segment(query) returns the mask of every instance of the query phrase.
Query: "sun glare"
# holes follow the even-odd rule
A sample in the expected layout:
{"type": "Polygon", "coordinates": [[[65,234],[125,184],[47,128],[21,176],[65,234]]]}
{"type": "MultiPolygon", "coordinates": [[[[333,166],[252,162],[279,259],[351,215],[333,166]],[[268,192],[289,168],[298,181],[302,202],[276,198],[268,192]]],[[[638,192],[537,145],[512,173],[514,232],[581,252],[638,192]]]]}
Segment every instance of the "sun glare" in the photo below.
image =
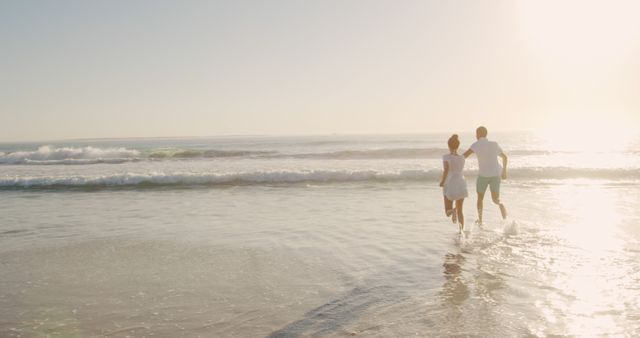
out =
{"type": "Polygon", "coordinates": [[[627,276],[624,267],[610,264],[620,258],[620,252],[624,245],[619,228],[622,219],[617,204],[619,197],[615,192],[603,186],[592,185],[590,194],[580,194],[583,188],[570,185],[565,185],[558,188],[556,195],[564,204],[571,217],[561,228],[561,235],[574,250],[575,256],[565,261],[565,265],[559,266],[560,270],[569,273],[560,275],[554,282],[557,288],[571,292],[575,297],[564,310],[567,315],[569,332],[582,336],[606,332],[616,332],[617,328],[616,317],[602,314],[594,317],[603,307],[612,307],[619,311],[624,311],[624,305],[617,300],[624,295],[616,293],[617,289],[610,289],[611,283],[620,283],[620,279],[627,276]]]}
{"type": "Polygon", "coordinates": [[[530,41],[532,50],[541,56],[565,63],[596,65],[600,63],[614,61],[618,58],[628,54],[628,50],[634,46],[640,32],[640,23],[637,19],[637,15],[640,11],[640,1],[622,0],[610,2],[606,1],[580,0],[552,1],[540,0],[542,1],[519,1],[519,7],[521,28],[530,41]]]}

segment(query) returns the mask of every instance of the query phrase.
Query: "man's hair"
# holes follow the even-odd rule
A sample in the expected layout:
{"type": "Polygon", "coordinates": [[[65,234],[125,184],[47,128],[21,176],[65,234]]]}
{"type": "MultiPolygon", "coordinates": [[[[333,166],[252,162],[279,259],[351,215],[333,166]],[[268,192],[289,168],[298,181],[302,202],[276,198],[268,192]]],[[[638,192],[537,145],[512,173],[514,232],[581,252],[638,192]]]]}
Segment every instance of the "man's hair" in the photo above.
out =
{"type": "Polygon", "coordinates": [[[488,132],[486,127],[482,126],[481,126],[476,129],[476,136],[479,137],[487,137],[488,132]]]}

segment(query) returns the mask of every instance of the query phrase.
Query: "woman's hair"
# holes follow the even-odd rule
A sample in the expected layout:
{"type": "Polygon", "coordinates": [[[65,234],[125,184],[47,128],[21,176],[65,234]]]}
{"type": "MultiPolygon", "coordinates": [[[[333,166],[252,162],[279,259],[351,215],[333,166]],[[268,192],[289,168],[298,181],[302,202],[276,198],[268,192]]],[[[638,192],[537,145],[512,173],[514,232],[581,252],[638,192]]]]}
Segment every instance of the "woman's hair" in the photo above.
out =
{"type": "Polygon", "coordinates": [[[449,149],[453,150],[457,150],[460,144],[460,142],[457,134],[453,134],[449,139],[448,141],[448,145],[449,149]]]}

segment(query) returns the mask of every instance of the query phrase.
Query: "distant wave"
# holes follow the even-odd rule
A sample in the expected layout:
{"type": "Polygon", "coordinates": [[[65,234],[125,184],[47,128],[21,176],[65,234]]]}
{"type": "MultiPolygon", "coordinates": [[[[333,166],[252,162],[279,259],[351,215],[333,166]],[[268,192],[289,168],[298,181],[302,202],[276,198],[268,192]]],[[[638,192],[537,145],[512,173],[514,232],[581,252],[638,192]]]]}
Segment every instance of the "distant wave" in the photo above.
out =
{"type": "MultiPolygon", "coordinates": [[[[266,158],[325,159],[408,159],[433,158],[439,158],[449,151],[444,148],[384,148],[380,149],[368,149],[346,150],[323,152],[299,153],[282,153],[275,151],[254,151],[232,150],[174,150],[154,151],[149,154],[149,158],[208,158],[231,157],[266,158]]],[[[536,150],[516,150],[509,153],[517,156],[538,155],[545,155],[552,154],[552,152],[536,150]]]]}
{"type": "Polygon", "coordinates": [[[156,159],[174,159],[205,158],[214,158],[237,157],[246,157],[250,158],[255,157],[267,157],[271,155],[276,155],[279,153],[275,151],[256,151],[234,150],[204,150],[182,149],[168,149],[164,150],[157,150],[151,151],[148,155],[149,158],[156,159]]]}
{"type": "Polygon", "coordinates": [[[390,159],[413,158],[430,158],[439,157],[446,153],[446,150],[442,149],[432,148],[423,149],[417,148],[398,148],[394,149],[379,149],[357,150],[348,150],[328,152],[310,153],[283,155],[282,156],[294,158],[311,159],[390,159]]]}
{"type": "MultiPolygon", "coordinates": [[[[157,149],[142,151],[125,148],[70,147],[62,147],[42,146],[34,151],[18,151],[6,153],[0,153],[0,165],[84,165],[105,163],[110,164],[116,164],[133,161],[156,160],[183,160],[229,158],[264,159],[279,159],[283,158],[302,159],[329,159],[333,160],[366,159],[420,159],[439,158],[448,151],[443,148],[395,148],[373,149],[344,150],[325,152],[299,153],[285,153],[269,150],[231,150],[209,149],[204,150],[194,149],[157,149]]],[[[509,153],[515,156],[531,156],[552,154],[551,152],[535,150],[514,150],[509,153]]]]}
{"type": "MultiPolygon", "coordinates": [[[[430,170],[406,170],[394,172],[371,170],[352,171],[344,170],[277,171],[259,171],[232,173],[131,173],[102,176],[34,177],[0,177],[0,189],[23,188],[94,187],[177,186],[261,185],[269,185],[307,183],[377,182],[410,181],[436,182],[440,177],[442,171],[438,169],[430,170]]],[[[587,178],[592,179],[619,180],[640,180],[640,169],[582,169],[560,168],[515,168],[510,171],[510,179],[517,180],[554,180],[587,178]]],[[[468,172],[466,176],[470,179],[475,176],[476,172],[468,172]]]]}
{"type": "MultiPolygon", "coordinates": [[[[288,155],[294,158],[327,159],[409,159],[432,158],[439,158],[448,153],[449,149],[439,148],[386,148],[384,149],[351,150],[317,153],[300,154],[288,155]]],[[[549,155],[557,152],[535,150],[515,150],[509,151],[509,155],[520,156],[549,155]]]]}

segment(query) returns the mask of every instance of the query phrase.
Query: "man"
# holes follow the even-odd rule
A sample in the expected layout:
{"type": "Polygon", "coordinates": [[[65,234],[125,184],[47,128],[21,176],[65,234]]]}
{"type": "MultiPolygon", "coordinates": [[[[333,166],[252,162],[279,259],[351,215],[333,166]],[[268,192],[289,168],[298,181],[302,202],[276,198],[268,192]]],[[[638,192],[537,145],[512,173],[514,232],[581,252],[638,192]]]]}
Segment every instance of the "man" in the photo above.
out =
{"type": "Polygon", "coordinates": [[[478,159],[479,170],[476,184],[477,196],[478,224],[482,224],[483,214],[483,199],[488,186],[490,190],[493,202],[498,205],[503,219],[506,219],[507,213],[505,206],[500,202],[500,189],[501,179],[507,179],[507,164],[508,160],[506,155],[497,143],[487,139],[488,130],[485,127],[481,126],[476,129],[476,135],[477,141],[472,144],[469,150],[464,153],[465,159],[475,152],[478,159]],[[502,158],[502,168],[498,162],[498,157],[502,158]]]}

